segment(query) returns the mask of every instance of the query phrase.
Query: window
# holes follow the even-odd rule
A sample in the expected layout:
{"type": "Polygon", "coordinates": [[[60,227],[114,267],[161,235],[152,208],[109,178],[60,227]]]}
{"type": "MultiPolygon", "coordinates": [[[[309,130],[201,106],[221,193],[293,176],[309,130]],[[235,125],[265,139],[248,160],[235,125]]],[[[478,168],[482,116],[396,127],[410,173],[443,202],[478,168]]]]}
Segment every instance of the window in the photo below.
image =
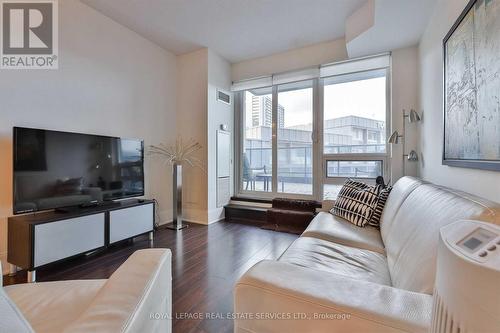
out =
{"type": "Polygon", "coordinates": [[[386,153],[385,139],[386,135],[386,79],[385,70],[372,72],[328,78],[324,79],[324,154],[386,153]]]}
{"type": "Polygon", "coordinates": [[[272,88],[261,88],[244,92],[243,111],[243,115],[242,119],[244,124],[243,139],[243,150],[241,160],[241,164],[242,168],[241,172],[242,190],[246,191],[271,192],[273,160],[272,155],[272,88]]]}
{"type": "Polygon", "coordinates": [[[346,178],[355,178],[372,183],[378,175],[386,175],[389,170],[386,139],[389,118],[389,56],[381,56],[330,65],[320,69],[290,73],[239,82],[233,85],[238,92],[235,97],[237,107],[236,126],[237,152],[237,194],[255,197],[281,197],[327,199],[335,199],[346,178]]]}
{"type": "Polygon", "coordinates": [[[383,170],[382,169],[383,161],[336,161],[328,160],[326,169],[327,177],[330,178],[364,178],[373,179],[382,174],[383,170]]]}
{"type": "Polygon", "coordinates": [[[366,182],[373,182],[377,176],[385,175],[387,145],[386,141],[387,133],[388,105],[387,101],[388,93],[387,70],[383,69],[342,75],[324,78],[323,85],[323,160],[325,165],[323,179],[323,199],[335,199],[342,185],[347,178],[361,179],[366,182]]]}
{"type": "Polygon", "coordinates": [[[278,192],[283,193],[289,193],[307,195],[313,195],[313,143],[312,139],[313,121],[313,82],[310,80],[296,83],[286,84],[278,86],[278,120],[277,139],[278,161],[278,192]]]}

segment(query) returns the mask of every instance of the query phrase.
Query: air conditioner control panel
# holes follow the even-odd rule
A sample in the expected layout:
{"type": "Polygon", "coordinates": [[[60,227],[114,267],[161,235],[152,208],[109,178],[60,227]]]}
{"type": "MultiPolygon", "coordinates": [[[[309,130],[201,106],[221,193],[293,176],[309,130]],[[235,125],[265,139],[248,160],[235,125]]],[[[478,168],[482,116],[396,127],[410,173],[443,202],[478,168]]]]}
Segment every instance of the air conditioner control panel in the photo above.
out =
{"type": "Polygon", "coordinates": [[[492,252],[497,250],[500,246],[500,235],[489,230],[479,227],[466,237],[462,240],[457,243],[458,246],[467,253],[474,256],[474,257],[485,258],[492,252]]]}
{"type": "Polygon", "coordinates": [[[483,263],[488,265],[498,265],[500,262],[500,228],[495,225],[483,222],[477,223],[470,223],[473,221],[459,221],[452,227],[445,227],[441,235],[449,246],[464,256],[479,263],[483,263]]]}

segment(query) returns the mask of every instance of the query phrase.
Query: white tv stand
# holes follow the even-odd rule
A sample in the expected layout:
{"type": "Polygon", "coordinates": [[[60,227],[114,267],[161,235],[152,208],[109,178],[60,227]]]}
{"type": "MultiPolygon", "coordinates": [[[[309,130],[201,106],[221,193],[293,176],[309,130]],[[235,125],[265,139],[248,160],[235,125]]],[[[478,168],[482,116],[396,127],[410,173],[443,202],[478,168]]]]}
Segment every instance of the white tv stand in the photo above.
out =
{"type": "Polygon", "coordinates": [[[58,212],[54,211],[13,217],[8,218],[8,261],[11,265],[11,273],[16,272],[18,267],[28,270],[28,282],[36,282],[36,269],[57,262],[76,256],[104,248],[114,243],[148,233],[152,241],[154,227],[155,205],[153,200],[142,200],[132,199],[111,203],[113,204],[58,212]]]}

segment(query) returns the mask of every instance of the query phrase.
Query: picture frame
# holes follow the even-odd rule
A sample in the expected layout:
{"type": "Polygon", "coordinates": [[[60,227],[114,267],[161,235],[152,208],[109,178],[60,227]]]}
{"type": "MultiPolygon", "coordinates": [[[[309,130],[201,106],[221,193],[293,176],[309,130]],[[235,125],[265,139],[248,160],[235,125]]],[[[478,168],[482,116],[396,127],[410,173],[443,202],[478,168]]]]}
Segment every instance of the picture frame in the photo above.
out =
{"type": "Polygon", "coordinates": [[[500,171],[500,130],[495,131],[495,126],[500,129],[500,110],[494,110],[493,101],[500,99],[500,33],[495,33],[500,27],[500,0],[470,0],[443,40],[443,139],[442,164],[448,166],[500,171]]]}

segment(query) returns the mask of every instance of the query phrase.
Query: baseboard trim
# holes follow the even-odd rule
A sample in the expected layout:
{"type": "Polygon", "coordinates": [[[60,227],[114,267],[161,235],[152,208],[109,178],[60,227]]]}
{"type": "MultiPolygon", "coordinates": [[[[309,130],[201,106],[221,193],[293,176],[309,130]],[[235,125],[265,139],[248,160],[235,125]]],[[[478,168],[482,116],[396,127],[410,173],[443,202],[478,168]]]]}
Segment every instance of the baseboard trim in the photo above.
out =
{"type": "Polygon", "coordinates": [[[219,221],[224,220],[225,216],[225,211],[224,207],[217,207],[219,208],[212,209],[208,211],[208,224],[214,223],[219,221]]]}
{"type": "Polygon", "coordinates": [[[207,225],[207,222],[203,221],[195,220],[196,219],[191,219],[183,218],[183,221],[186,222],[197,224],[203,225],[207,225]]]}
{"type": "MultiPolygon", "coordinates": [[[[186,215],[195,215],[193,214],[188,214],[191,213],[193,212],[184,212],[186,213],[183,217],[183,221],[196,224],[207,225],[221,221],[225,220],[224,207],[222,207],[207,211],[207,213],[208,221],[203,221],[199,219],[188,216],[186,215]]],[[[170,220],[171,216],[168,218],[163,217],[164,215],[162,214],[162,220],[159,224],[159,226],[162,226],[169,223],[172,223],[172,220],[170,220]]],[[[167,212],[171,214],[171,211],[167,212]]]]}
{"type": "Polygon", "coordinates": [[[1,274],[4,275],[8,274],[9,272],[9,264],[7,261],[7,252],[4,252],[0,253],[0,261],[2,264],[2,270],[1,274]]]}
{"type": "Polygon", "coordinates": [[[209,221],[209,224],[220,222],[220,221],[224,221],[225,219],[225,217],[220,217],[211,221],[209,221]]]}

